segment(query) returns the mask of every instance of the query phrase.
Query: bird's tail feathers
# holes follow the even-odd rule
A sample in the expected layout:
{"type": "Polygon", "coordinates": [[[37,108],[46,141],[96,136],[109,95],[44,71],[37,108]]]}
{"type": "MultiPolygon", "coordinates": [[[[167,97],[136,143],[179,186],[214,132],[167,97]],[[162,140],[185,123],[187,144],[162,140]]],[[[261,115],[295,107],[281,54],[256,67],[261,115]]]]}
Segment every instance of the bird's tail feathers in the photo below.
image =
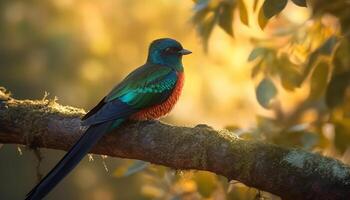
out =
{"type": "Polygon", "coordinates": [[[122,119],[118,119],[120,120],[107,122],[90,126],[87,130],[81,137],[59,162],[40,182],[40,183],[35,186],[26,196],[26,200],[40,200],[45,196],[75,167],[89,151],[99,140],[104,134],[110,131],[114,128],[118,126],[125,120],[122,119]]]}

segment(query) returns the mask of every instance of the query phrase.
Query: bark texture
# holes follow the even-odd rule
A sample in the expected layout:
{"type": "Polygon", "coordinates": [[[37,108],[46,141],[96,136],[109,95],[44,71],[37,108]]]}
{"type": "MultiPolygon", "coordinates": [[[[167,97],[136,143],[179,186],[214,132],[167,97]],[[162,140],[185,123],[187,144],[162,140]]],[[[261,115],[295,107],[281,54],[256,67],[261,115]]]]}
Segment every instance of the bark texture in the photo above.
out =
{"type": "MultiPolygon", "coordinates": [[[[227,131],[217,131],[206,125],[198,125],[194,127],[185,127],[169,125],[158,121],[146,121],[144,122],[128,122],[113,132],[105,136],[91,152],[97,154],[110,155],[108,156],[143,160],[153,163],[167,166],[176,169],[194,169],[210,171],[226,177],[230,180],[237,180],[249,186],[275,194],[287,200],[304,200],[308,199],[327,200],[350,199],[350,167],[334,159],[297,149],[289,149],[266,143],[254,141],[247,141],[239,139],[232,133],[227,131]]],[[[24,144],[34,147],[67,150],[80,136],[84,130],[80,126],[80,118],[85,112],[81,109],[60,105],[54,101],[46,100],[18,100],[10,98],[0,90],[0,143],[24,144]]]]}

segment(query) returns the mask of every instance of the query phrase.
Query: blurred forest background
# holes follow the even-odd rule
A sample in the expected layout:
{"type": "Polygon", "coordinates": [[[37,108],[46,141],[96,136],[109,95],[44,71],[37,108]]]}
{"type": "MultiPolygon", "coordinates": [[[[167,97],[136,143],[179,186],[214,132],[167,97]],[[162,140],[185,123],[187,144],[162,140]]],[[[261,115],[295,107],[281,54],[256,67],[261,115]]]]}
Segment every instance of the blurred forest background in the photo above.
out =
{"type": "MultiPolygon", "coordinates": [[[[21,99],[43,99],[47,91],[51,99],[57,97],[59,103],[89,109],[129,72],[145,62],[149,43],[156,38],[165,37],[175,38],[194,53],[184,59],[186,80],[183,94],[173,112],[163,120],[172,124],[192,126],[201,122],[218,129],[229,129],[245,139],[263,140],[285,146],[302,148],[336,158],[350,165],[350,11],[350,3],[346,0],[327,1],[323,0],[269,0],[185,0],[181,1],[161,0],[106,0],[102,1],[82,0],[50,0],[46,1],[32,0],[0,0],[0,85],[11,91],[13,97],[21,99]]],[[[160,166],[147,165],[142,162],[94,155],[88,157],[49,195],[47,199],[85,199],[89,200],[132,199],[230,199],[238,200],[257,199],[278,199],[278,197],[232,182],[208,172],[176,171],[160,166]]],[[[38,162],[38,154],[21,146],[11,145],[0,145],[0,199],[22,199],[37,181],[40,174],[46,174],[65,152],[42,149],[42,161],[38,162]]]]}

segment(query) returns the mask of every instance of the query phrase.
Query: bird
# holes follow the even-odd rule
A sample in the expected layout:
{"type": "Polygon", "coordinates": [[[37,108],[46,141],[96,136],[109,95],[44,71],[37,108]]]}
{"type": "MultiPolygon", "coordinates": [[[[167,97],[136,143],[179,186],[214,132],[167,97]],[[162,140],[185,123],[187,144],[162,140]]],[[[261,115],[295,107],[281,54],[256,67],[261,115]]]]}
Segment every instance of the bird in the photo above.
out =
{"type": "Polygon", "coordinates": [[[71,172],[95,144],[107,133],[118,127],[124,122],[128,120],[138,120],[140,121],[160,118],[170,112],[178,100],[182,90],[184,82],[184,68],[182,62],[182,57],[193,52],[183,48],[179,41],[169,38],[161,38],[153,41],[149,46],[147,60],[143,65],[133,71],[128,75],[107,94],[98,104],[82,117],[81,125],[88,127],[81,137],[68,151],[53,169],[26,195],[25,200],[39,200],[43,198],[66,176],[71,172]]]}

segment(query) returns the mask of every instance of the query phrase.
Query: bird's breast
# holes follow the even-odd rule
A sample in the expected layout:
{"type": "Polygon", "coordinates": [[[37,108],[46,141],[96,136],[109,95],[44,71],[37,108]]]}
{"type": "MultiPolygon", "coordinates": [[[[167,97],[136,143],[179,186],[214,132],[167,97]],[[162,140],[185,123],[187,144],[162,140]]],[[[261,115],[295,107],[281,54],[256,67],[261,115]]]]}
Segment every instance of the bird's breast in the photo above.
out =
{"type": "Polygon", "coordinates": [[[174,88],[170,96],[162,103],[142,110],[136,113],[130,117],[131,119],[138,120],[144,120],[157,119],[167,114],[172,110],[179,98],[181,94],[184,82],[184,73],[179,71],[178,75],[178,79],[174,88]]]}

